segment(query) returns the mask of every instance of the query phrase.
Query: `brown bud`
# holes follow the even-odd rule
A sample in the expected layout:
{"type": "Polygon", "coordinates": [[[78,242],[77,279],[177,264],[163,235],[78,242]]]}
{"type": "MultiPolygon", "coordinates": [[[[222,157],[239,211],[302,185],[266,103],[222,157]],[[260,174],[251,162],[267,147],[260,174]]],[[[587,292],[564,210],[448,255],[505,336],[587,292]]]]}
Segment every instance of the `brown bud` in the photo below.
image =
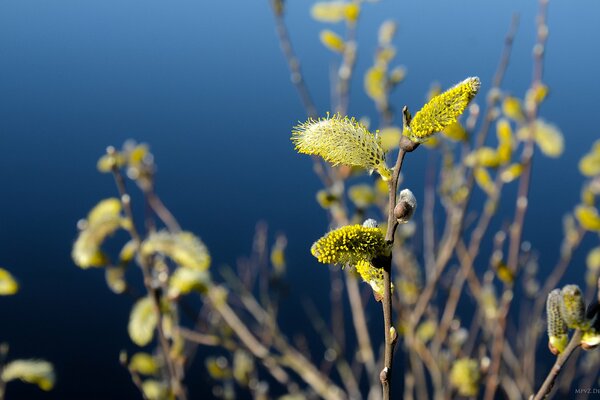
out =
{"type": "Polygon", "coordinates": [[[400,192],[399,200],[394,209],[394,216],[398,221],[398,223],[407,223],[411,218],[417,206],[417,202],[415,196],[409,189],[405,189],[400,192]]]}

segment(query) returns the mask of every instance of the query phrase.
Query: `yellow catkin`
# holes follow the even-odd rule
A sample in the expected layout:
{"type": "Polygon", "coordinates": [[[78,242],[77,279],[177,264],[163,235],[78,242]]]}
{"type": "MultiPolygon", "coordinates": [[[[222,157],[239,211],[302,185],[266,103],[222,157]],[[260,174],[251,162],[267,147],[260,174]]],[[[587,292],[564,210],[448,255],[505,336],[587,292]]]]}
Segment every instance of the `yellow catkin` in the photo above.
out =
{"type": "Polygon", "coordinates": [[[162,253],[174,260],[178,264],[184,267],[202,271],[209,268],[211,260],[208,250],[200,239],[190,232],[184,232],[172,233],[165,231],[160,231],[151,234],[147,239],[142,242],[141,249],[141,253],[145,255],[149,255],[153,253],[162,253]]]}
{"type": "Polygon", "coordinates": [[[562,288],[560,302],[561,314],[564,321],[569,328],[573,328],[582,329],[586,328],[585,311],[585,304],[583,300],[581,289],[576,285],[567,285],[562,288]]]}
{"type": "Polygon", "coordinates": [[[329,264],[351,264],[353,265],[362,260],[370,260],[384,252],[386,246],[383,233],[379,228],[365,227],[361,225],[348,225],[332,231],[327,234],[314,243],[311,249],[312,255],[316,257],[319,262],[329,264]]]}
{"type": "Polygon", "coordinates": [[[347,4],[342,1],[330,1],[326,2],[319,2],[313,5],[311,9],[311,14],[312,18],[320,22],[332,23],[336,23],[341,21],[346,18],[346,12],[347,4]]]}
{"type": "Polygon", "coordinates": [[[366,260],[362,260],[357,262],[355,266],[356,270],[361,277],[365,283],[369,284],[376,295],[381,298],[384,296],[384,283],[383,272],[381,268],[377,268],[373,266],[371,262],[366,260]]]}
{"type": "Polygon", "coordinates": [[[378,139],[361,124],[353,118],[343,117],[337,114],[316,120],[311,119],[293,128],[291,139],[295,145],[295,149],[300,153],[305,154],[318,155],[335,166],[340,164],[361,167],[370,171],[375,170],[385,179],[389,179],[391,173],[385,163],[385,153],[378,139]]]}
{"type": "Polygon", "coordinates": [[[357,208],[364,209],[370,206],[375,202],[376,198],[374,190],[371,185],[365,184],[360,184],[352,186],[348,189],[348,196],[357,208]]]}
{"type": "Polygon", "coordinates": [[[505,116],[511,119],[518,121],[522,121],[525,119],[520,100],[514,97],[506,96],[502,104],[502,111],[505,116]]]}
{"type": "Polygon", "coordinates": [[[17,293],[19,289],[19,284],[14,278],[6,269],[0,268],[0,296],[4,296],[13,295],[17,293]]]}
{"type": "Polygon", "coordinates": [[[387,98],[387,86],[386,69],[384,65],[380,65],[376,64],[368,69],[365,74],[364,79],[364,88],[367,95],[374,101],[379,104],[385,102],[387,98]]]}
{"type": "Polygon", "coordinates": [[[470,102],[475,96],[479,90],[480,86],[480,80],[476,77],[470,77],[459,83],[450,89],[434,97],[419,111],[416,114],[410,123],[407,135],[410,139],[417,142],[421,142],[426,140],[435,133],[443,130],[450,125],[456,122],[458,117],[462,114],[470,102]]]}
{"type": "Polygon", "coordinates": [[[53,388],[56,380],[54,369],[52,364],[44,360],[28,359],[11,361],[3,367],[1,378],[4,382],[8,382],[17,379],[36,385],[44,391],[48,391],[53,388]]]}
{"type": "Polygon", "coordinates": [[[467,358],[462,358],[455,361],[451,367],[449,380],[452,386],[457,389],[459,395],[471,397],[477,396],[479,388],[480,374],[479,366],[476,360],[467,358]]]}
{"type": "Polygon", "coordinates": [[[591,206],[580,205],[575,208],[575,216],[581,226],[585,229],[591,231],[600,231],[600,216],[597,209],[591,206]]]}
{"type": "Polygon", "coordinates": [[[334,32],[330,30],[323,30],[320,34],[320,40],[324,46],[333,51],[341,53],[345,51],[345,43],[343,39],[339,35],[334,32]]]}
{"type": "Polygon", "coordinates": [[[537,119],[533,125],[534,126],[528,125],[524,126],[517,131],[517,137],[522,140],[528,140],[533,132],[533,138],[544,155],[554,158],[558,157],[564,152],[564,139],[562,133],[555,125],[548,123],[541,119],[537,119]]]}
{"type": "Polygon", "coordinates": [[[596,141],[593,146],[590,152],[585,155],[579,162],[579,170],[584,176],[591,177],[598,175],[600,175],[600,141],[596,141]]]}
{"type": "Polygon", "coordinates": [[[568,339],[568,328],[562,316],[561,307],[561,293],[560,289],[555,289],[548,294],[546,305],[547,321],[547,331],[549,342],[548,344],[551,351],[555,354],[561,353],[566,347],[568,339]]]}

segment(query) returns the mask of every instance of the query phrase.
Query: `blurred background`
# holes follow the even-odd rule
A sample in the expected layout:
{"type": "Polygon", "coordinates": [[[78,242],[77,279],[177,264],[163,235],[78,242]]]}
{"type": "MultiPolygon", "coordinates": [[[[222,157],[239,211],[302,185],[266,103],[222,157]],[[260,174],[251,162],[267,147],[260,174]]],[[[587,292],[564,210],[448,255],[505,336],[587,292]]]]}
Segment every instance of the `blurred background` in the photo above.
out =
{"type": "MultiPolygon", "coordinates": [[[[301,299],[310,295],[329,314],[328,269],[311,258],[309,246],[328,229],[326,215],[314,199],[320,183],[312,171],[310,157],[296,155],[289,139],[292,126],[306,117],[281,54],[268,1],[155,1],[3,0],[0,4],[0,263],[17,277],[22,287],[17,296],[0,298],[0,342],[10,342],[10,357],[41,357],[55,363],[58,381],[54,390],[47,393],[19,383],[10,384],[7,398],[108,399],[138,398],[138,393],[117,358],[121,349],[134,349],[126,330],[132,299],[116,296],[107,289],[102,271],[81,271],[69,258],[78,222],[99,199],[117,195],[111,176],[98,174],[95,163],[109,144],[119,147],[127,138],[149,143],[158,165],[157,192],[186,229],[197,233],[209,247],[215,267],[235,264],[237,257],[250,252],[256,222],[268,222],[271,241],[277,231],[288,235],[288,277],[291,291],[282,311],[281,327],[290,335],[305,330],[306,321],[299,317],[301,299]]],[[[521,19],[504,88],[521,98],[530,84],[537,3],[529,1],[428,0],[416,2],[384,1],[364,4],[358,31],[359,55],[348,112],[355,117],[368,116],[376,127],[378,114],[363,90],[363,73],[372,63],[379,25],[388,18],[398,22],[396,62],[407,67],[407,78],[392,95],[392,105],[399,110],[404,104],[417,111],[434,81],[446,88],[468,76],[480,76],[483,94],[489,89],[513,12],[519,13],[521,19]]],[[[600,4],[592,0],[571,2],[550,2],[545,80],[551,91],[541,110],[542,117],[560,126],[567,142],[561,159],[538,157],[534,163],[533,186],[524,238],[539,250],[541,271],[556,260],[562,235],[561,216],[578,202],[582,179],[576,163],[600,135],[598,124],[600,55],[598,51],[600,4]]],[[[317,39],[322,25],[310,18],[311,1],[287,1],[286,22],[320,115],[330,110],[329,74],[335,58],[317,39]]],[[[426,150],[415,153],[405,167],[405,185],[422,197],[426,150]]],[[[191,398],[206,398],[211,387],[200,368],[188,378],[191,398]]],[[[567,276],[569,282],[582,283],[585,251],[578,253],[567,276]]],[[[372,303],[374,331],[379,330],[379,309],[372,303]]]]}

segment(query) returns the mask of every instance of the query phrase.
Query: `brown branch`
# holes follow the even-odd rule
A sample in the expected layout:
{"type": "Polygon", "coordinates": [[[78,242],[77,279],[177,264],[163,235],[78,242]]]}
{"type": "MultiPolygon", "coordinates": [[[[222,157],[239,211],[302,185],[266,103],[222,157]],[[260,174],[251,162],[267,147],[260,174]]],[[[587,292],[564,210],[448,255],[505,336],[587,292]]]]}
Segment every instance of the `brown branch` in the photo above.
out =
{"type": "Polygon", "coordinates": [[[546,399],[550,393],[554,385],[557,378],[566,362],[573,353],[580,345],[582,333],[580,330],[576,330],[573,335],[569,343],[563,352],[558,356],[556,361],[537,393],[529,399],[534,400],[539,400],[546,399]]]}
{"type": "MultiPolygon", "coordinates": [[[[143,276],[143,281],[146,289],[153,301],[154,309],[158,319],[158,322],[156,327],[160,346],[166,363],[169,376],[167,383],[169,388],[178,399],[187,400],[187,396],[185,388],[183,384],[183,370],[176,367],[176,362],[173,358],[170,350],[170,346],[163,329],[163,316],[160,306],[161,293],[157,287],[155,287],[152,276],[150,263],[147,257],[139,256],[139,263],[143,276]]],[[[141,237],[135,226],[131,204],[131,199],[127,191],[124,178],[119,168],[115,165],[112,170],[116,185],[120,195],[120,199],[128,222],[128,229],[132,238],[136,245],[136,253],[139,253],[139,249],[141,245],[141,237]]],[[[106,152],[110,154],[115,152],[115,148],[109,147],[106,152]]]]}
{"type": "Polygon", "coordinates": [[[278,40],[288,66],[290,73],[290,79],[297,91],[308,116],[309,117],[314,119],[317,115],[317,111],[309,91],[305,83],[299,60],[296,56],[292,46],[284,19],[283,12],[273,7],[278,40]]]}

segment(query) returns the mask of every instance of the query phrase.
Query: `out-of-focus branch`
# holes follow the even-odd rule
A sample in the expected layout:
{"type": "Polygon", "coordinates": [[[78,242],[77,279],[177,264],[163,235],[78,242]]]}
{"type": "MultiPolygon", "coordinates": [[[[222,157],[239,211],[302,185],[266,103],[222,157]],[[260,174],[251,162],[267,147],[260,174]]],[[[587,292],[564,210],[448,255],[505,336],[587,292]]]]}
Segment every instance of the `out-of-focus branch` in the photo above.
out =
{"type": "Polygon", "coordinates": [[[546,399],[553,387],[555,382],[563,367],[573,353],[580,345],[582,333],[580,330],[576,330],[573,335],[569,343],[563,352],[558,356],[556,361],[542,385],[536,394],[531,396],[529,400],[539,400],[546,399]]]}

